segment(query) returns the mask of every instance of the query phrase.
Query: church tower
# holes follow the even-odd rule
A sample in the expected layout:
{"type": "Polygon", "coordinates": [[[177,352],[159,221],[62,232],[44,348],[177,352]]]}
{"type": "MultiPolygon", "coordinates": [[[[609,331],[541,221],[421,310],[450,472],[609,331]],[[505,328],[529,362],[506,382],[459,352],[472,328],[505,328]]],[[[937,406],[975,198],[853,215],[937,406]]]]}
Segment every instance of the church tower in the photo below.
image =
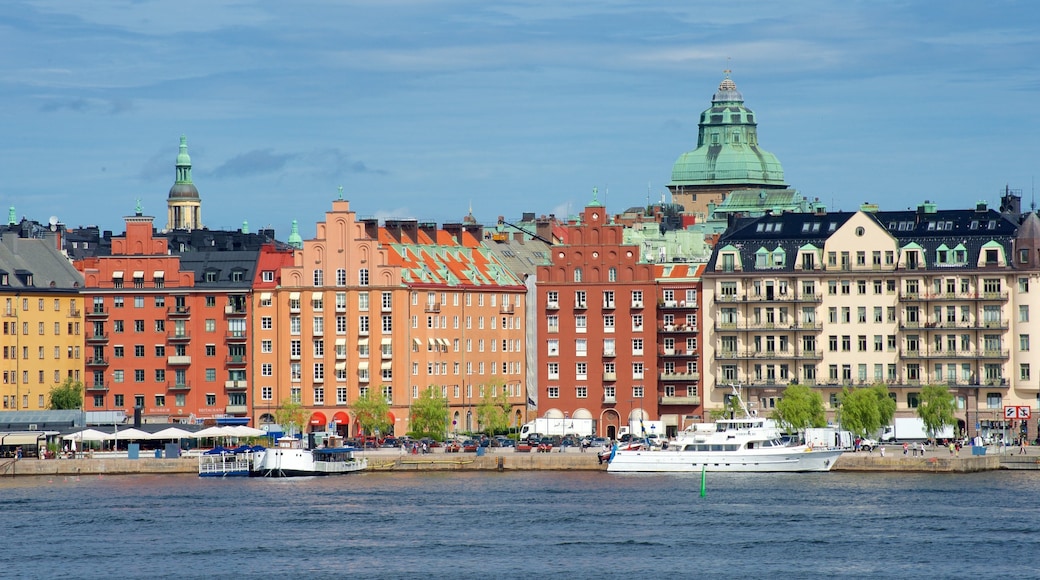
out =
{"type": "Polygon", "coordinates": [[[673,166],[671,181],[668,185],[674,203],[682,205],[687,213],[707,214],[709,204],[719,205],[732,191],[749,189],[764,190],[787,189],[781,164],[776,157],[758,146],[757,125],[753,111],[746,107],[742,96],[726,70],[724,78],[712,98],[711,106],[700,114],[697,148],[681,155],[673,166]]]}
{"type": "Polygon", "coordinates": [[[167,230],[193,230],[202,228],[201,213],[201,199],[191,177],[191,161],[187,151],[186,137],[182,135],[180,139],[179,153],[176,162],[176,176],[174,185],[170,189],[168,197],[168,217],[167,230]]]}

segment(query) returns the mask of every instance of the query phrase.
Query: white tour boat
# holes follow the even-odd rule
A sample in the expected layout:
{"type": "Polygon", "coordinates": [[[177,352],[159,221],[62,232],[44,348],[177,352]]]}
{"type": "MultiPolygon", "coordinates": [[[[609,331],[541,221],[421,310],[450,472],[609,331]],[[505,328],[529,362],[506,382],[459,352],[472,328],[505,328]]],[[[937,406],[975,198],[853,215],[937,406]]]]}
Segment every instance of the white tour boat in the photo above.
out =
{"type": "Polygon", "coordinates": [[[325,447],[313,449],[305,449],[301,440],[293,437],[282,437],[277,440],[277,446],[255,454],[250,476],[257,477],[287,477],[337,475],[360,471],[367,468],[367,458],[356,458],[354,447],[325,447]]]}

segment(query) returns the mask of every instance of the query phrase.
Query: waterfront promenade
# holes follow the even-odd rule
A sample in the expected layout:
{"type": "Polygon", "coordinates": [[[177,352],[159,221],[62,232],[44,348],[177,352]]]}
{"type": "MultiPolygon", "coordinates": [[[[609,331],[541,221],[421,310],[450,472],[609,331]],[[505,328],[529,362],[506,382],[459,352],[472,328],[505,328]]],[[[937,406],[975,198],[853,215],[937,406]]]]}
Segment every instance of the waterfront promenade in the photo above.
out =
{"type": "MultiPolygon", "coordinates": [[[[445,453],[439,448],[428,454],[415,455],[396,449],[379,449],[362,452],[368,458],[371,471],[545,471],[571,470],[604,471],[607,465],[600,464],[594,451],[581,452],[577,449],[569,449],[565,452],[539,453],[519,453],[509,450],[495,449],[482,456],[471,453],[445,453]]],[[[903,455],[901,446],[888,446],[884,457],[878,452],[848,452],[839,457],[834,471],[913,472],[959,473],[1006,469],[1040,470],[1040,447],[1027,447],[1022,455],[1017,447],[1007,448],[1001,455],[1001,448],[994,446],[988,447],[985,456],[973,456],[968,447],[953,455],[946,449],[930,449],[920,456],[903,455]]],[[[91,458],[42,460],[30,459],[0,461],[0,477],[21,476],[56,476],[114,474],[189,474],[198,472],[198,458],[193,453],[177,459],[142,458],[131,461],[123,454],[98,454],[91,458]]]]}

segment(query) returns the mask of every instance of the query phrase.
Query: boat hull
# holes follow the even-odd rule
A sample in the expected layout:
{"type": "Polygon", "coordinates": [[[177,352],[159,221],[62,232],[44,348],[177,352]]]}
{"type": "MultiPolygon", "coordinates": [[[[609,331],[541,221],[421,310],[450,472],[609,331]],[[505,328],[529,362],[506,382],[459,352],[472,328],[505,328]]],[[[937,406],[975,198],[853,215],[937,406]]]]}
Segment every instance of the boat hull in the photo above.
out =
{"type": "Polygon", "coordinates": [[[712,472],[825,472],[832,468],[842,450],[806,450],[802,448],[786,448],[759,452],[728,452],[649,450],[618,450],[610,462],[607,471],[613,473],[668,472],[678,473],[707,471],[712,472]]]}

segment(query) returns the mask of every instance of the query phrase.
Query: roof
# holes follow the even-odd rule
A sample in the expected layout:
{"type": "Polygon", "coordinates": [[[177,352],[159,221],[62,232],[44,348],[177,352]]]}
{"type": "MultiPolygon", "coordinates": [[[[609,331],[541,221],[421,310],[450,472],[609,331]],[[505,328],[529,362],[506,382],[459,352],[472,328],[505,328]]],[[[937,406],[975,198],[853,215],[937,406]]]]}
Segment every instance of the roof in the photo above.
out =
{"type": "Polygon", "coordinates": [[[258,260],[259,250],[242,250],[238,251],[222,251],[192,252],[180,255],[180,271],[194,271],[195,288],[251,289],[254,281],[256,265],[258,260]],[[215,275],[215,280],[209,281],[207,274],[215,275]]]}
{"type": "Polygon", "coordinates": [[[383,226],[379,231],[379,241],[388,251],[388,264],[402,267],[402,281],[407,284],[424,284],[454,286],[524,286],[522,279],[508,269],[472,235],[464,231],[459,234],[460,243],[445,230],[436,230],[433,240],[427,232],[420,230],[410,236],[401,232],[399,241],[383,226]]]}
{"type": "Polygon", "coordinates": [[[84,284],[84,278],[73,266],[70,261],[57,250],[53,239],[32,239],[22,238],[15,232],[4,232],[0,246],[0,272],[8,274],[7,287],[18,289],[31,288],[42,291],[69,290],[81,288],[84,284]]]}

